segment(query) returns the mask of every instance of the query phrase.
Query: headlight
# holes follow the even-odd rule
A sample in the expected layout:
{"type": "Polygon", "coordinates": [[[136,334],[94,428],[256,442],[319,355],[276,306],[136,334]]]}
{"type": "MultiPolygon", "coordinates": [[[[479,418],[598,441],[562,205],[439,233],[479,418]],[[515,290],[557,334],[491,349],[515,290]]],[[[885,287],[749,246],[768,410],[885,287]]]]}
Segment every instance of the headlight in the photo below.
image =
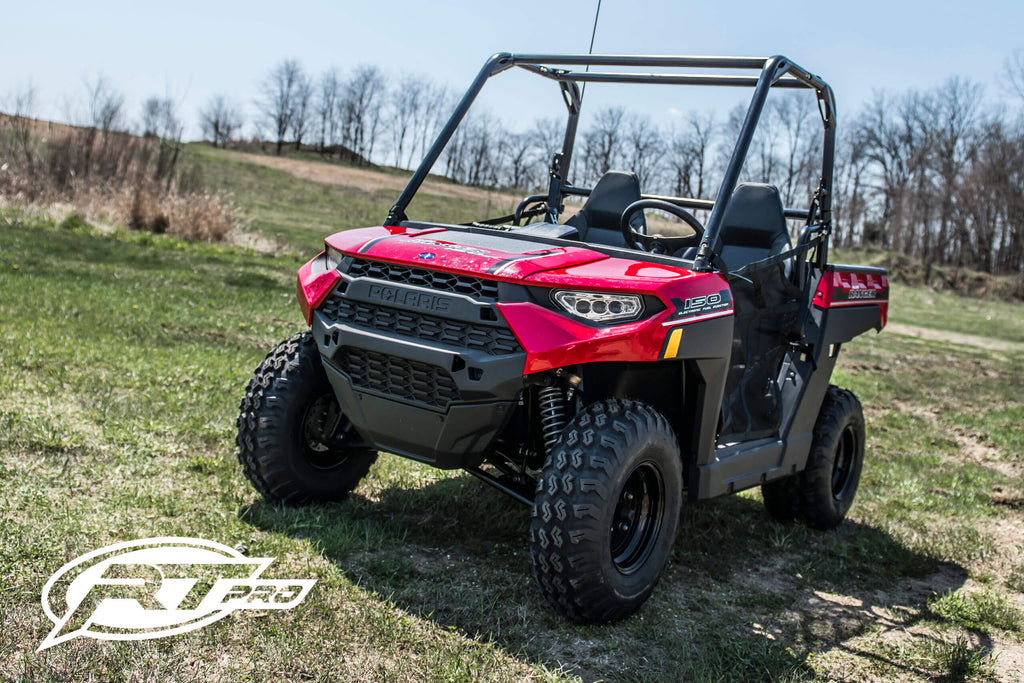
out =
{"type": "Polygon", "coordinates": [[[595,322],[606,322],[634,320],[643,313],[643,302],[639,296],[626,294],[617,294],[562,290],[556,290],[552,295],[553,300],[567,312],[582,319],[595,322]]]}
{"type": "Polygon", "coordinates": [[[337,268],[344,257],[344,254],[330,245],[325,244],[325,252],[327,269],[332,270],[337,268]]]}

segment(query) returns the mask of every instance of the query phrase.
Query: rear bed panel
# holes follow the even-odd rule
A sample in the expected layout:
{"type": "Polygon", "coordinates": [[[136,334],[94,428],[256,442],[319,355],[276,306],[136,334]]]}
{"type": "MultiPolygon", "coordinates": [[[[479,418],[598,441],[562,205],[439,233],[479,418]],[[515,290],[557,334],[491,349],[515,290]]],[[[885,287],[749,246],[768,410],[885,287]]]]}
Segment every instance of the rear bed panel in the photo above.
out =
{"type": "Polygon", "coordinates": [[[863,305],[877,305],[880,309],[882,326],[886,324],[889,295],[889,284],[886,270],[882,268],[836,264],[829,264],[819,283],[814,299],[814,304],[821,308],[839,308],[863,305]]]}

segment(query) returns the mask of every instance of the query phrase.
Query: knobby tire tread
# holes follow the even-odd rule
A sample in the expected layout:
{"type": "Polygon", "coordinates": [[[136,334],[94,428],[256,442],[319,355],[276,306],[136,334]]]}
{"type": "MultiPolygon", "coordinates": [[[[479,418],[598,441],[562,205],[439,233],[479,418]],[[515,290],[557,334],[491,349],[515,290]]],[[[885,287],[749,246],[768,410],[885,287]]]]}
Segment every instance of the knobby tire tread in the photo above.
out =
{"type": "MultiPolygon", "coordinates": [[[[627,455],[628,449],[644,435],[653,435],[675,445],[677,439],[667,420],[653,408],[632,400],[612,399],[587,406],[565,429],[560,445],[553,452],[538,481],[530,531],[531,558],[535,575],[543,595],[556,610],[573,620],[588,623],[604,623],[624,618],[637,609],[652,591],[661,573],[661,567],[646,590],[625,603],[603,586],[598,553],[604,547],[601,536],[609,532],[601,526],[602,510],[616,504],[615,492],[608,490],[608,485],[627,455]]],[[[667,525],[674,537],[675,523],[667,525]]],[[[678,459],[677,447],[673,455],[678,459]]]]}
{"type": "MultiPolygon", "coordinates": [[[[318,497],[310,495],[289,473],[282,456],[291,447],[287,411],[288,398],[298,390],[296,383],[324,372],[316,364],[320,362],[319,352],[311,333],[305,330],[285,340],[267,354],[250,379],[240,403],[236,440],[239,461],[246,477],[258,493],[269,503],[297,506],[319,501],[318,497]]],[[[339,491],[337,498],[342,497],[366,475],[378,455],[369,449],[351,453],[346,465],[348,470],[346,479],[352,482],[347,490],[339,491]]]]}

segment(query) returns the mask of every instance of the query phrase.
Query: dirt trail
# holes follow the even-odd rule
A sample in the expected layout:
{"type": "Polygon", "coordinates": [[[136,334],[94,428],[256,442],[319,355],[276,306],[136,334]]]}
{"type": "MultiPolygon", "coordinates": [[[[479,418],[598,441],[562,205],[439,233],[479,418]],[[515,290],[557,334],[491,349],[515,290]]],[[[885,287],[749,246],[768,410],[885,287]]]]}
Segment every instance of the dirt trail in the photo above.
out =
{"type": "MultiPolygon", "coordinates": [[[[298,178],[330,185],[354,187],[367,192],[382,190],[394,191],[397,195],[405,186],[408,179],[403,176],[397,176],[370,169],[363,169],[318,162],[233,151],[228,151],[224,154],[267,167],[286,172],[298,178]]],[[[521,196],[428,179],[423,184],[421,190],[433,194],[474,200],[491,201],[507,201],[512,208],[523,198],[521,196]]]]}
{"type": "Polygon", "coordinates": [[[943,341],[982,348],[988,350],[1004,352],[1024,352],[1024,343],[991,338],[949,331],[921,327],[897,323],[889,323],[885,328],[887,332],[914,337],[930,341],[943,341]]]}

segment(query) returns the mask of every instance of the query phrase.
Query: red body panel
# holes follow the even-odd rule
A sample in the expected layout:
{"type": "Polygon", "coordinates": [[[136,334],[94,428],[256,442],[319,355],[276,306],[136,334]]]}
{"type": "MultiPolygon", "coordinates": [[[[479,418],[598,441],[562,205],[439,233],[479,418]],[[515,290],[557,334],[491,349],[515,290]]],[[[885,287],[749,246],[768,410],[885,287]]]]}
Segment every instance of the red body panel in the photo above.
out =
{"type": "Polygon", "coordinates": [[[846,271],[840,266],[834,266],[822,275],[813,300],[814,304],[820,308],[841,308],[855,306],[877,305],[880,309],[881,324],[884,328],[887,321],[887,315],[889,295],[889,283],[886,275],[882,274],[846,271]]]}
{"type": "MultiPolygon", "coordinates": [[[[655,294],[669,283],[678,284],[680,280],[695,281],[704,279],[704,275],[682,268],[618,258],[607,257],[602,255],[604,260],[570,267],[552,268],[531,278],[531,282],[537,284],[547,284],[573,288],[592,289],[602,289],[655,294]]],[[[705,292],[692,292],[698,294],[705,292]]]]}
{"type": "MultiPolygon", "coordinates": [[[[623,292],[657,297],[666,308],[639,322],[610,325],[591,325],[559,312],[531,302],[506,302],[497,304],[527,354],[525,374],[576,364],[603,361],[655,361],[662,357],[667,335],[680,325],[733,314],[728,283],[717,273],[695,273],[685,268],[612,257],[587,248],[554,246],[538,243],[535,250],[512,253],[489,247],[467,246],[446,240],[445,229],[416,231],[380,227],[340,232],[327,238],[328,245],[348,255],[497,280],[550,288],[623,292]],[[687,301],[720,294],[726,302],[713,312],[702,315],[683,313],[687,301]]],[[[319,290],[311,288],[306,300],[312,309],[321,302],[309,298],[319,290]]]]}
{"type": "Polygon", "coordinates": [[[296,295],[306,323],[310,324],[312,316],[312,311],[320,305],[340,278],[339,272],[332,269],[313,275],[312,268],[314,262],[321,257],[322,253],[299,268],[298,274],[296,295]]]}
{"type": "Polygon", "coordinates": [[[326,238],[327,244],[341,251],[352,253],[356,252],[367,243],[375,239],[392,235],[414,235],[435,232],[443,232],[443,228],[439,228],[427,230],[411,230],[399,227],[367,227],[369,228],[354,229],[335,233],[326,238]]]}
{"type": "Polygon", "coordinates": [[[340,251],[375,260],[397,262],[435,270],[481,275],[495,280],[518,281],[534,273],[556,267],[578,264],[605,258],[602,254],[588,249],[552,247],[537,243],[536,249],[520,254],[482,247],[465,246],[444,240],[443,229],[397,232],[397,228],[374,228],[334,234],[327,238],[327,243],[340,251]]]}
{"type": "Polygon", "coordinates": [[[634,323],[610,326],[591,326],[577,322],[569,317],[531,303],[508,303],[498,305],[527,354],[524,372],[528,374],[579,363],[603,361],[645,361],[658,360],[667,330],[658,323],[668,312],[663,312],[654,318],[634,323]]]}

